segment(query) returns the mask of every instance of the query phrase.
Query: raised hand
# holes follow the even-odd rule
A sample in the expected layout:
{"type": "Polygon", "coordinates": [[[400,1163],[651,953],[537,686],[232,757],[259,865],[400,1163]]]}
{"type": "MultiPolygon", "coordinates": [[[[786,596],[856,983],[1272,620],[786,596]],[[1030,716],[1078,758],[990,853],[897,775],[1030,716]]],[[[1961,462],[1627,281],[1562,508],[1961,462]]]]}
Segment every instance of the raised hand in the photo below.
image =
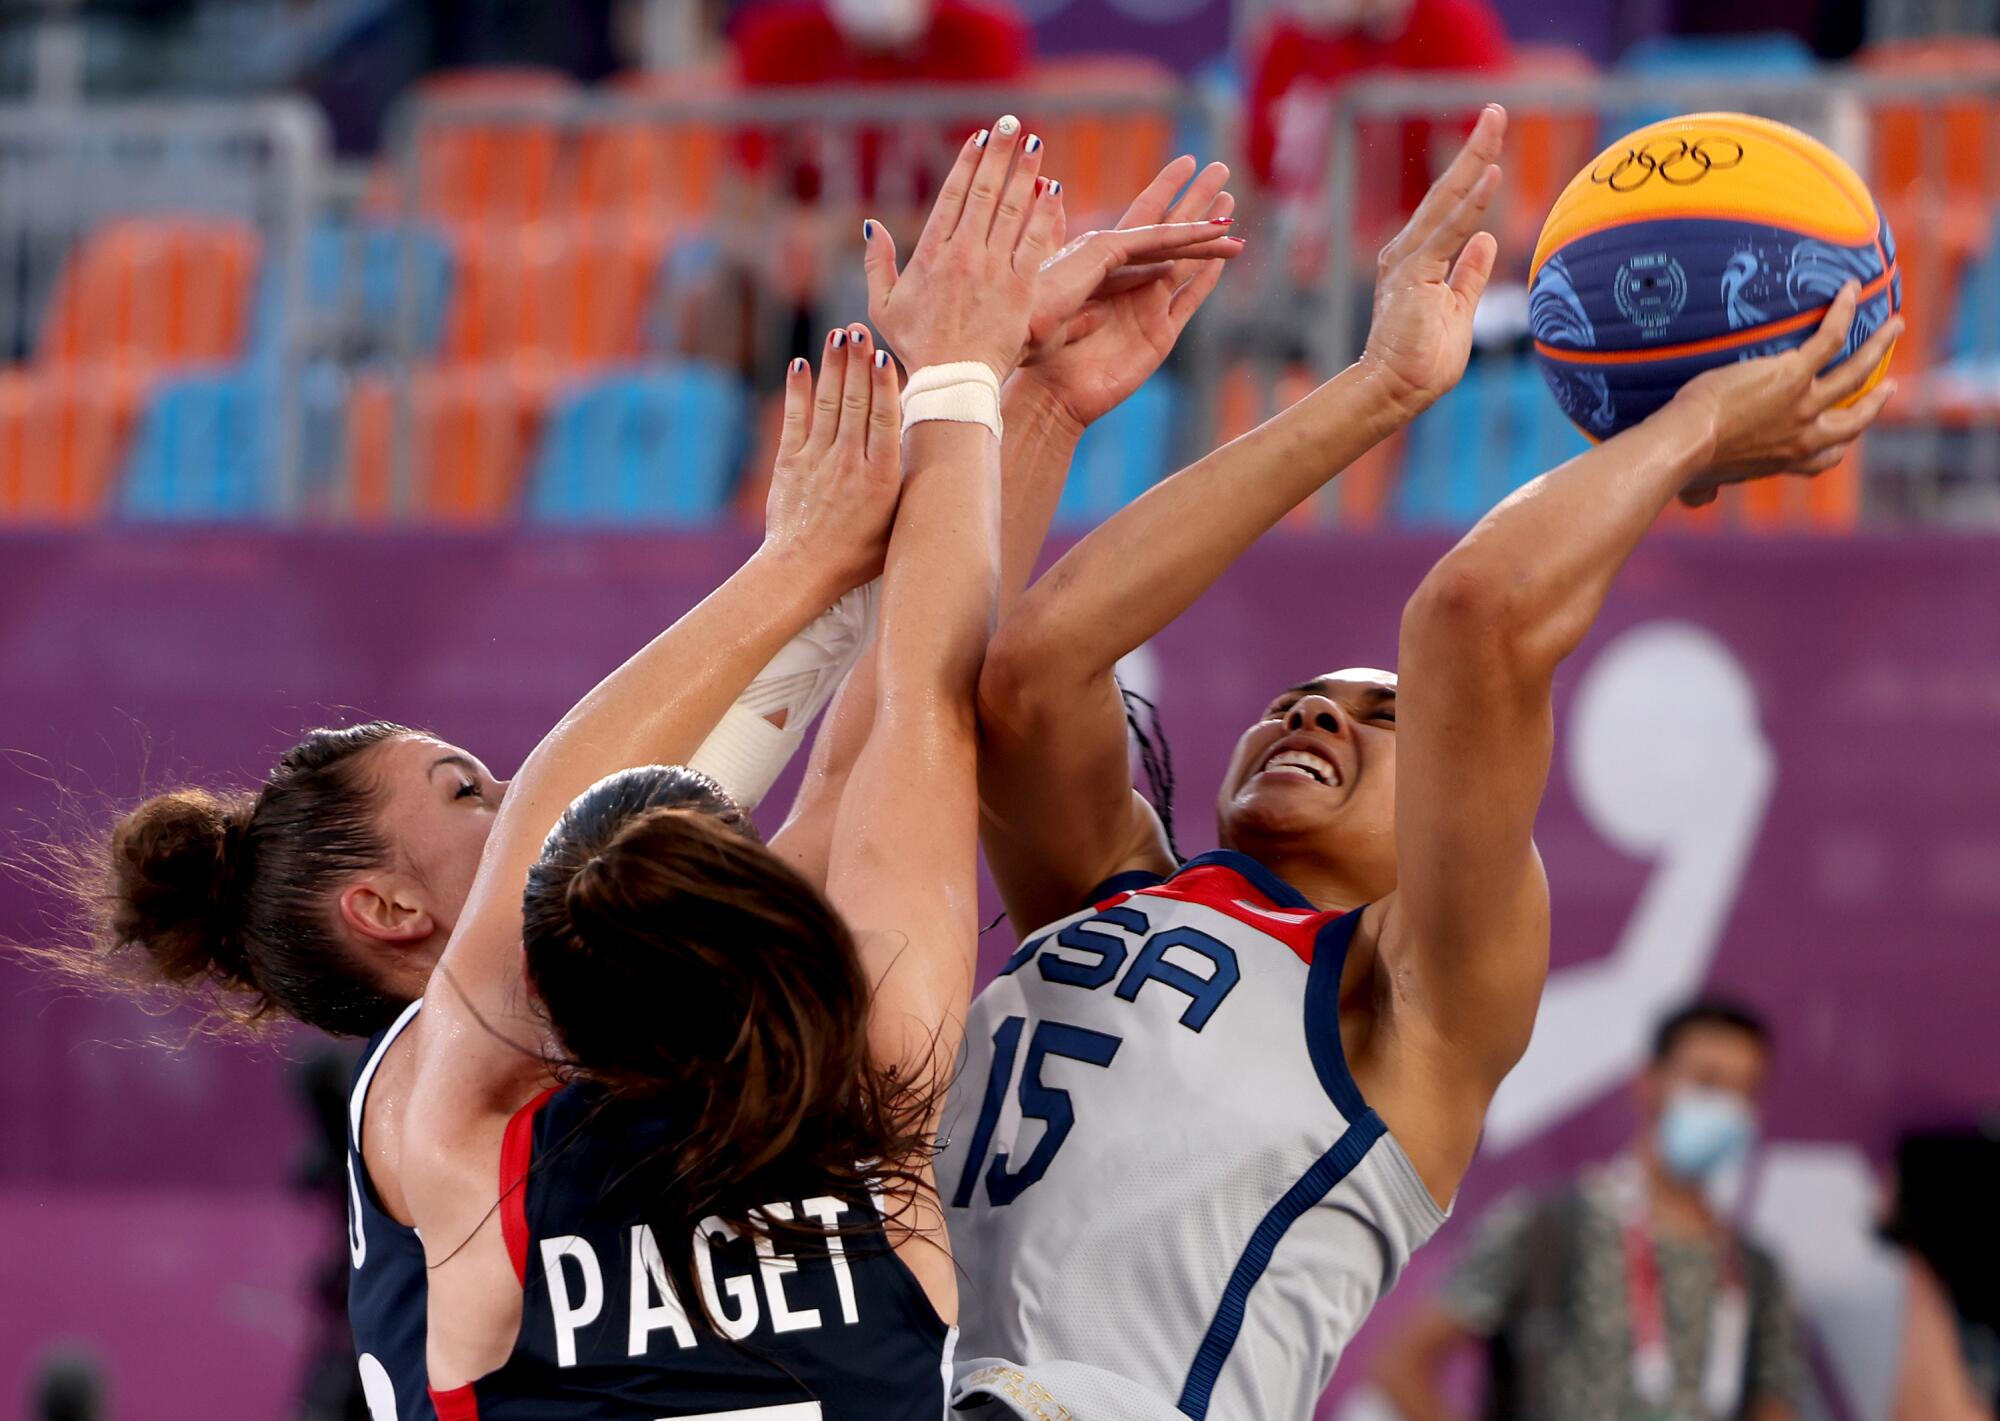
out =
{"type": "Polygon", "coordinates": [[[1022,135],[1020,121],[1009,114],[968,140],[945,181],[908,266],[898,273],[894,241],[883,224],[872,219],[864,224],[870,316],[883,338],[910,369],[971,359],[984,362],[1004,381],[1018,362],[1027,339],[1042,264],[1054,249],[1060,216],[1059,198],[1039,174],[1044,149],[1038,137],[1022,135]]]}
{"type": "Polygon", "coordinates": [[[767,502],[765,544],[774,550],[802,558],[822,572],[831,598],[880,574],[900,491],[902,462],[900,401],[895,363],[872,345],[867,327],[855,324],[829,333],[816,389],[807,360],[795,359],[787,373],[780,443],[767,502]]]}
{"type": "Polygon", "coordinates": [[[1219,282],[1224,261],[1243,251],[1242,239],[1223,235],[1234,208],[1234,196],[1222,189],[1230,174],[1225,164],[1213,163],[1196,175],[1194,158],[1183,156],[1168,164],[1135,199],[1112,232],[1091,233],[1069,245],[1045,268],[1039,307],[1065,317],[1059,324],[1052,320],[1025,357],[1020,378],[1037,381],[1079,427],[1097,420],[1125,399],[1159,368],[1190,320],[1219,282]],[[1185,231],[1186,246],[1153,245],[1185,231]],[[1173,196],[1185,183],[1188,189],[1176,203],[1173,196]]]}
{"type": "Polygon", "coordinates": [[[1492,234],[1477,229],[1502,176],[1497,165],[1507,118],[1500,105],[1486,106],[1466,143],[1400,232],[1379,254],[1373,319],[1361,362],[1379,374],[1386,394],[1406,418],[1413,418],[1456,384],[1470,356],[1473,314],[1492,271],[1498,247],[1492,234]]]}
{"type": "Polygon", "coordinates": [[[1895,391],[1895,382],[1886,380],[1860,398],[1856,398],[1904,328],[1901,316],[1892,317],[1851,356],[1828,369],[1845,346],[1858,299],[1859,285],[1851,282],[1841,289],[1812,337],[1787,353],[1738,362],[1702,373],[1683,386],[1671,404],[1700,412],[1712,432],[1713,453],[1706,468],[1679,494],[1682,502],[1694,507],[1713,501],[1721,486],[1781,473],[1816,474],[1834,466],[1874,421],[1895,391]]]}

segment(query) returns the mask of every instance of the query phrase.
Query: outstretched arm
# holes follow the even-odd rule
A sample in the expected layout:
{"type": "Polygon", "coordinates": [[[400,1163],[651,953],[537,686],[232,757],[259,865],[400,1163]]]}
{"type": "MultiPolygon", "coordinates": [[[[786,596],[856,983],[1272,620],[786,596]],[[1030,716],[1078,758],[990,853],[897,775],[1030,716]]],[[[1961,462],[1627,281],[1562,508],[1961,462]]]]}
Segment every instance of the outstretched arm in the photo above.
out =
{"type": "Polygon", "coordinates": [[[786,383],[786,436],[773,483],[765,543],[725,584],[603,680],[569,711],[528,757],[506,793],[466,904],[442,958],[418,1030],[419,1074],[446,1116],[472,1118],[485,1100],[508,1110],[541,1070],[540,1025],[526,1008],[520,977],[521,888],[549,830],[572,800],[604,775],[633,765],[686,760],[757,673],[810,619],[879,566],[897,491],[894,475],[832,456],[829,448],[804,440],[809,410],[817,407],[817,425],[831,430],[849,362],[846,351],[830,350],[816,389],[805,362],[797,362],[786,383]]]}
{"type": "Polygon", "coordinates": [[[1427,575],[1408,605],[1402,622],[1396,789],[1397,890],[1386,902],[1377,933],[1394,1047],[1379,1103],[1435,1192],[1448,1194],[1469,1159],[1490,1094],[1527,1045],[1548,961],[1548,893],[1531,834],[1547,776],[1552,739],[1551,689],[1556,668],[1588,632],[1618,571],[1662,510],[1676,498],[1703,501],[1721,484],[1783,471],[1829,468],[1878,413],[1890,390],[1885,386],[1846,408],[1901,329],[1893,319],[1852,357],[1819,376],[1843,348],[1856,302],[1851,285],[1836,298],[1816,335],[1791,353],[1714,370],[1690,382],[1660,413],[1522,488],[1495,508],[1427,575]]]}
{"type": "Polygon", "coordinates": [[[1158,485],[1090,534],[1026,593],[996,634],[981,681],[983,838],[1017,932],[1074,911],[1097,884],[1128,868],[1168,871],[1172,861],[1152,810],[1132,787],[1123,706],[1112,673],[1115,664],[1179,616],[1264,532],[1346,466],[1454,385],[1469,355],[1471,315],[1492,266],[1493,239],[1475,230],[1495,189],[1504,116],[1489,108],[1465,147],[1399,236],[1382,254],[1373,327],[1362,359],[1291,409],[1158,485]]]}
{"type": "MultiPolygon", "coordinates": [[[[1224,262],[1242,249],[1240,240],[1213,235],[1233,211],[1226,165],[1212,164],[1198,173],[1192,156],[1168,163],[1125,212],[1116,229],[1088,234],[1069,244],[1044,266],[1035,301],[1047,334],[1003,388],[1000,614],[1003,618],[1025,588],[1043,545],[1082,429],[1122,401],[1157,369],[1192,316],[1218,283],[1224,262]]],[[[873,650],[858,661],[814,744],[803,784],[771,848],[813,882],[824,883],[840,797],[872,723],[875,695],[873,650]]],[[[893,260],[888,234],[870,235],[876,261],[893,260]]]]}

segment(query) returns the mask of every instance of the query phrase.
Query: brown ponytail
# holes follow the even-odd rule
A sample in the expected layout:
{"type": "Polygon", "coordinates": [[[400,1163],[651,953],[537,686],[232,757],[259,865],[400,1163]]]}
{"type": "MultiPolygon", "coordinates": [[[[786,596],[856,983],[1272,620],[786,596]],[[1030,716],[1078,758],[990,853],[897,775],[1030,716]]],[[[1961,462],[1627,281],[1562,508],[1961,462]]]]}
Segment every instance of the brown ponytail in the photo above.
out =
{"type": "Polygon", "coordinates": [[[929,1100],[922,1090],[875,1066],[868,1045],[870,993],[852,937],[825,898],[760,843],[726,793],[699,771],[653,766],[615,774],[578,799],[554,830],[525,890],[524,943],[529,978],[575,1074],[602,1087],[612,1100],[673,1123],[672,1134],[638,1178],[649,1214],[689,1227],[663,1231],[662,1243],[686,1241],[696,1220],[717,1216],[739,1231],[825,1237],[818,1229],[751,1215],[756,1206],[813,1190],[861,1194],[884,1179],[909,1181],[928,1150],[929,1100]]]}
{"type": "Polygon", "coordinates": [[[167,985],[204,1000],[218,1018],[246,1026],[282,1015],[336,1034],[366,1036],[387,1026],[407,1003],[389,995],[337,932],[332,893],[346,877],[387,862],[388,848],[375,826],[379,789],[366,773],[366,750],[410,731],[398,724],[373,722],[352,727],[314,730],[287,752],[257,792],[230,794],[183,788],[153,796],[118,820],[106,841],[89,850],[57,854],[67,887],[83,904],[93,941],[91,952],[31,950],[31,955],[71,980],[89,987],[167,985]]]}

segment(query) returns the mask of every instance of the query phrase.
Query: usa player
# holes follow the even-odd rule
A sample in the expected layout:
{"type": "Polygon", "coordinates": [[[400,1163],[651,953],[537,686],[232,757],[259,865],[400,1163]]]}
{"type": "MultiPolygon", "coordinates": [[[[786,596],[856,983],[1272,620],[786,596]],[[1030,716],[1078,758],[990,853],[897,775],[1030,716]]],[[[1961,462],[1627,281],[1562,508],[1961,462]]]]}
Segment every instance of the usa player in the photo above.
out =
{"type": "Polygon", "coordinates": [[[657,766],[618,773],[575,800],[543,843],[547,797],[592,761],[590,747],[544,746],[518,776],[439,973],[524,959],[569,1084],[539,1092],[449,993],[432,993],[402,1133],[401,1181],[429,1263],[428,1370],[440,1418],[637,1415],[936,1419],[945,1409],[958,1289],[931,1172],[929,1142],[971,986],[977,933],[975,689],[996,606],[999,571],[1000,385],[1027,343],[1036,288],[1059,227],[1059,197],[1038,178],[1042,146],[1008,117],[964,145],[911,260],[883,304],[882,326],[913,371],[902,419],[888,354],[848,355],[839,399],[812,411],[790,401],[787,446],[830,445],[892,487],[906,436],[909,468],[886,557],[871,729],[840,796],[824,893],[748,836],[725,797],[683,770],[657,766]]]}
{"type": "MultiPolygon", "coordinates": [[[[1664,506],[1742,478],[1829,467],[1882,409],[1885,388],[1844,409],[1898,333],[1893,321],[1837,367],[1855,303],[1849,288],[1801,350],[1703,375],[1655,417],[1528,485],[1496,508],[1427,575],[1402,618],[1399,673],[1359,668],[1309,676],[1273,697],[1238,743],[1217,799],[1222,850],[1176,864],[1155,813],[1135,791],[1114,664],[1163,628],[1287,510],[1457,382],[1469,354],[1471,317],[1496,253],[1478,222],[1496,185],[1504,115],[1493,108],[1381,260],[1372,329],[1362,359],[1291,410],[1155,488],[1087,537],[1026,593],[995,636],[981,680],[983,839],[1014,923],[1034,927],[974,1005],[937,1176],[965,1276],[961,1398],[1030,1416],[1307,1418],[1349,1338],[1456,1195],[1494,1090],[1527,1044],[1548,959],[1548,891],[1530,832],[1548,772],[1553,673],[1590,627],[1618,570],[1664,506]]],[[[1295,616],[1245,634],[1311,637],[1341,610],[1333,571],[1298,588],[1295,616]]]]}

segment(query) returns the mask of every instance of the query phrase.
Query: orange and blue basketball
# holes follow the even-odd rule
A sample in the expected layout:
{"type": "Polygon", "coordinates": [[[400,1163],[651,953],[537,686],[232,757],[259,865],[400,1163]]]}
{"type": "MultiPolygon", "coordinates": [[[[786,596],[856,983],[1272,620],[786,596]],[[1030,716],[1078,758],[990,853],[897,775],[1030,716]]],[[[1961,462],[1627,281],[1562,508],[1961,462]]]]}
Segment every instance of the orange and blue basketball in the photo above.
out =
{"type": "Polygon", "coordinates": [[[1731,112],[1684,115],[1642,128],[1613,144],[1563,190],[1543,228],[1530,269],[1530,325],[1541,370],[1565,413],[1590,439],[1605,439],[1654,413],[1692,376],[1719,365],[1794,348],[1813,332],[1839,288],[1851,278],[1863,286],[1846,349],[1850,353],[1902,306],[1893,236],[1866,184],[1834,152],[1802,132],[1766,119],[1731,112]]]}

